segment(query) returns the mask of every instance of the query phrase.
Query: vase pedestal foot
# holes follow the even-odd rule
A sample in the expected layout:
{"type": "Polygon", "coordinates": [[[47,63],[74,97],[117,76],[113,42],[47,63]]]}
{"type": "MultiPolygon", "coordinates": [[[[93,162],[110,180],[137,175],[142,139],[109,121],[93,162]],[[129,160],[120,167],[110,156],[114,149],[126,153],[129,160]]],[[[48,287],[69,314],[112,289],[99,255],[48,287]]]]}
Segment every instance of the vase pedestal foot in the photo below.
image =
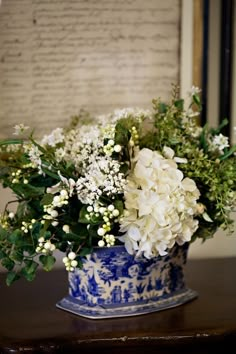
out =
{"type": "Polygon", "coordinates": [[[175,307],[181,305],[194,299],[198,296],[197,292],[193,290],[187,288],[176,292],[165,295],[161,299],[155,300],[138,301],[137,303],[127,303],[114,305],[99,305],[89,306],[84,302],[80,301],[73,297],[69,295],[57,303],[56,306],[61,309],[72,313],[84,317],[91,319],[96,319],[115,318],[122,317],[135,316],[159,311],[175,307]]]}

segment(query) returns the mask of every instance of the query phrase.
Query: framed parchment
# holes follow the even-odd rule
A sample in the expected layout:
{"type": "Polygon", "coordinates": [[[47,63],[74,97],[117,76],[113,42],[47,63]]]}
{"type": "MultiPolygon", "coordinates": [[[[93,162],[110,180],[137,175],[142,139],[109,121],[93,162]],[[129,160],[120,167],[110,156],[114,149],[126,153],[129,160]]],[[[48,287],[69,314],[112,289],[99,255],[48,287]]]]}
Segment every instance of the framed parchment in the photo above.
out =
{"type": "Polygon", "coordinates": [[[105,113],[113,109],[129,106],[150,107],[152,98],[160,96],[165,99],[169,97],[172,83],[179,84],[180,72],[180,37],[181,5],[180,0],[86,0],[13,0],[2,2],[0,9],[0,137],[5,137],[11,134],[12,126],[21,122],[36,128],[37,134],[41,135],[53,128],[67,124],[71,116],[77,114],[82,107],[94,113],[105,113]]]}

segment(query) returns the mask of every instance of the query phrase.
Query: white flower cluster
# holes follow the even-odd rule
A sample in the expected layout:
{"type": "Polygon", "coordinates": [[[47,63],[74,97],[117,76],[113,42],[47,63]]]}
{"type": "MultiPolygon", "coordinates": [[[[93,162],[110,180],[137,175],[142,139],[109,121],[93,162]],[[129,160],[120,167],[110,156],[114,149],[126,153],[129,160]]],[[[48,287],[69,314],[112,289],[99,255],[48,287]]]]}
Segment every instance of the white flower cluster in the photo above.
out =
{"type": "Polygon", "coordinates": [[[152,112],[149,110],[144,110],[137,107],[135,108],[130,107],[128,108],[120,109],[116,109],[112,115],[112,121],[114,121],[114,122],[120,119],[124,118],[126,119],[130,117],[135,117],[138,122],[141,123],[144,119],[149,118],[152,116],[152,112]]]}
{"type": "Polygon", "coordinates": [[[209,140],[209,148],[211,151],[215,151],[219,153],[220,155],[223,154],[225,148],[228,148],[230,146],[229,143],[229,138],[223,135],[224,134],[218,134],[220,135],[215,135],[212,140],[209,140]]]}
{"type": "Polygon", "coordinates": [[[78,198],[83,204],[88,204],[92,205],[103,193],[110,197],[113,197],[118,194],[123,193],[124,187],[126,183],[125,177],[123,173],[119,172],[120,168],[120,164],[117,160],[113,160],[107,156],[95,156],[91,154],[89,164],[86,168],[85,175],[77,179],[76,186],[78,198]]]}
{"type": "Polygon", "coordinates": [[[96,117],[96,121],[102,126],[110,124],[116,125],[114,124],[120,119],[126,119],[130,117],[135,118],[140,124],[144,119],[149,118],[152,116],[152,112],[149,110],[142,109],[137,107],[126,107],[128,108],[116,109],[115,109],[113,113],[106,114],[100,115],[96,117]]]}
{"type": "Polygon", "coordinates": [[[32,144],[25,144],[24,147],[26,153],[28,153],[29,158],[31,162],[31,167],[36,168],[38,168],[39,172],[39,174],[42,174],[42,162],[41,157],[42,153],[37,146],[36,146],[32,144]]]}
{"type": "Polygon", "coordinates": [[[48,145],[52,147],[54,147],[58,144],[63,142],[64,140],[64,136],[63,129],[61,128],[56,128],[50,133],[52,134],[46,135],[44,136],[41,142],[42,145],[48,145]]]}
{"type": "Polygon", "coordinates": [[[29,127],[24,125],[25,124],[20,123],[22,124],[16,125],[14,126],[14,130],[15,130],[13,134],[13,135],[17,135],[17,136],[21,135],[25,133],[25,131],[29,129],[29,127]]]}
{"type": "MultiPolygon", "coordinates": [[[[168,249],[172,248],[175,243],[182,244],[187,241],[191,241],[191,237],[198,227],[198,221],[194,219],[194,215],[197,214],[197,200],[200,194],[194,181],[188,178],[183,178],[183,173],[178,169],[175,161],[171,158],[164,158],[160,153],[144,148],[136,155],[134,171],[128,178],[128,183],[125,188],[125,205],[126,209],[123,216],[120,220],[120,231],[125,234],[119,239],[123,241],[128,252],[132,254],[136,251],[139,256],[142,252],[147,259],[159,255],[165,255],[168,249]]],[[[172,149],[166,147],[165,152],[173,157],[174,153],[172,149]]]]}
{"type": "Polygon", "coordinates": [[[93,126],[92,130],[90,125],[85,125],[76,129],[72,129],[66,136],[65,145],[63,149],[65,153],[62,153],[61,148],[56,151],[56,156],[58,156],[58,160],[60,160],[62,155],[65,160],[73,163],[79,173],[83,173],[83,171],[87,164],[91,155],[97,154],[102,150],[103,146],[103,141],[100,137],[101,131],[98,126],[93,126]]]}

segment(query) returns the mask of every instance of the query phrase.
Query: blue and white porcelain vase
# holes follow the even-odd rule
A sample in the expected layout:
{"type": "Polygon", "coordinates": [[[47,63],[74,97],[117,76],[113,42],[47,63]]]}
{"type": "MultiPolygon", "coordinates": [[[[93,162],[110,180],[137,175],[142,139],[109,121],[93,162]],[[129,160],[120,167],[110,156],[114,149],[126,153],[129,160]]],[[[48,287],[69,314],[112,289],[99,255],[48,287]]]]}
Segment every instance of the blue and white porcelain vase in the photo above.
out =
{"type": "Polygon", "coordinates": [[[127,253],[125,247],[121,246],[116,246],[108,248],[95,248],[93,253],[83,259],[83,269],[77,269],[73,272],[69,273],[69,295],[61,300],[56,306],[60,308],[87,318],[95,319],[121,317],[139,315],[162,310],[177,306],[185,303],[193,299],[197,296],[196,292],[186,287],[184,279],[184,266],[186,263],[188,244],[181,246],[174,246],[166,256],[153,258],[149,260],[143,257],[137,258],[127,253]]]}

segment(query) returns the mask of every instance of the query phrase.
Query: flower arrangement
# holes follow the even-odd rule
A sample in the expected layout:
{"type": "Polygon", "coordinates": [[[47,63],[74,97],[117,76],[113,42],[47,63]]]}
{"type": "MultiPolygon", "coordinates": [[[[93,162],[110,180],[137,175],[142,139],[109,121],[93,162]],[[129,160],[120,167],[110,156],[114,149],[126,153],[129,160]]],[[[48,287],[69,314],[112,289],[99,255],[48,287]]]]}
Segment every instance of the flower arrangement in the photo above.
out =
{"type": "Polygon", "coordinates": [[[185,100],[179,98],[178,89],[174,87],[171,101],[167,104],[158,99],[153,100],[153,111],[127,108],[104,116],[92,117],[84,112],[73,118],[68,128],[57,128],[40,141],[36,141],[32,132],[25,138],[26,127],[19,125],[15,127],[16,139],[0,141],[0,179],[4,187],[9,187],[16,196],[15,200],[8,202],[0,218],[0,257],[2,265],[8,270],[7,281],[8,286],[22,275],[28,280],[33,280],[39,264],[47,271],[51,270],[55,262],[54,251],[59,250],[65,254],[63,261],[67,270],[71,271],[82,265],[81,258],[91,253],[94,246],[107,247],[123,243],[129,253],[139,255],[149,258],[166,255],[175,243],[180,244],[191,242],[200,237],[204,240],[213,236],[218,227],[232,231],[233,222],[230,215],[236,203],[236,181],[235,156],[236,146],[230,148],[228,138],[220,133],[227,120],[225,120],[217,130],[199,126],[197,116],[202,108],[198,88],[193,88],[185,100]],[[13,212],[14,202],[18,205],[13,212]]]}

